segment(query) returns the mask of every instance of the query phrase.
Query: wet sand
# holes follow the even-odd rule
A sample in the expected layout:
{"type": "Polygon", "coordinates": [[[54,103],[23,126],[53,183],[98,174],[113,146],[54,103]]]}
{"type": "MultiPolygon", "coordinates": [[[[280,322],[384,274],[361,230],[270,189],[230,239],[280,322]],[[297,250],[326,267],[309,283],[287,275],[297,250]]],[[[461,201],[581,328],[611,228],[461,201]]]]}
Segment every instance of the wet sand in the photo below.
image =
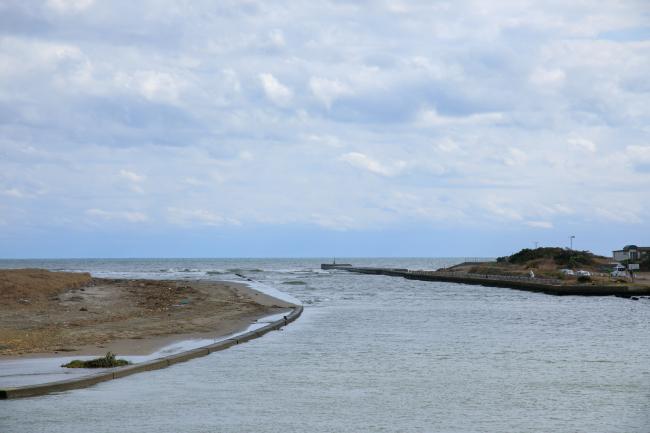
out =
{"type": "Polygon", "coordinates": [[[109,351],[119,354],[145,355],[176,341],[200,338],[218,338],[244,329],[257,319],[273,314],[289,311],[290,304],[255,291],[243,284],[231,282],[99,279],[86,275],[32,270],[0,271],[0,358],[85,355],[102,355],[109,351]]]}

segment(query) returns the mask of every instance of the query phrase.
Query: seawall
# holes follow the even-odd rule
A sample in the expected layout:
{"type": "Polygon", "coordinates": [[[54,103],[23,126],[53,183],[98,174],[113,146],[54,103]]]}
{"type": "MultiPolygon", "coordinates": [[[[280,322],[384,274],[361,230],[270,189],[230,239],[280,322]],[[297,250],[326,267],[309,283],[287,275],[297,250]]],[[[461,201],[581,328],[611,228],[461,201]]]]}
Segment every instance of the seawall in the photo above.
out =
{"type": "Polygon", "coordinates": [[[376,275],[384,275],[424,281],[437,281],[496,287],[501,287],[543,293],[551,295],[564,296],[574,295],[581,296],[615,296],[629,298],[639,296],[650,296],[650,288],[631,287],[626,285],[569,284],[557,284],[558,280],[534,279],[523,277],[507,277],[491,275],[482,276],[471,274],[431,271],[415,271],[399,268],[359,268],[351,267],[344,270],[351,272],[376,275]]]}

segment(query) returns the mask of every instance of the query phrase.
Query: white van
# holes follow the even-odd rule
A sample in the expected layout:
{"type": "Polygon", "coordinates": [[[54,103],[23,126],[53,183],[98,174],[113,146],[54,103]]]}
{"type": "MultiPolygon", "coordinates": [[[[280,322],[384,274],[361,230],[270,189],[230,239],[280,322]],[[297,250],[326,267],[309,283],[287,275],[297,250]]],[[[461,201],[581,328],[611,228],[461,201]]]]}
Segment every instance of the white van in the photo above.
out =
{"type": "Polygon", "coordinates": [[[627,272],[626,268],[622,265],[618,264],[614,266],[612,271],[611,274],[612,277],[627,277],[627,272]]]}

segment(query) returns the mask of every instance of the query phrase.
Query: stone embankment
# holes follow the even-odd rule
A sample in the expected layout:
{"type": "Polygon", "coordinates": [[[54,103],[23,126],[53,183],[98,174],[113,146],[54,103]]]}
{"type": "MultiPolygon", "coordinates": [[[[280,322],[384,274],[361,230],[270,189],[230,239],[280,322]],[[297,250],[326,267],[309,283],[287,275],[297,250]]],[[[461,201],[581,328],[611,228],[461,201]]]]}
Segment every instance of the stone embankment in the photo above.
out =
{"type": "Polygon", "coordinates": [[[508,288],[561,296],[567,295],[590,296],[615,296],[629,298],[641,296],[650,296],[650,287],[638,287],[623,285],[606,285],[589,283],[579,284],[564,284],[562,280],[556,279],[528,278],[529,277],[473,274],[461,272],[431,271],[417,271],[399,268],[351,267],[343,270],[365,274],[393,276],[416,280],[449,282],[466,284],[508,288]]]}

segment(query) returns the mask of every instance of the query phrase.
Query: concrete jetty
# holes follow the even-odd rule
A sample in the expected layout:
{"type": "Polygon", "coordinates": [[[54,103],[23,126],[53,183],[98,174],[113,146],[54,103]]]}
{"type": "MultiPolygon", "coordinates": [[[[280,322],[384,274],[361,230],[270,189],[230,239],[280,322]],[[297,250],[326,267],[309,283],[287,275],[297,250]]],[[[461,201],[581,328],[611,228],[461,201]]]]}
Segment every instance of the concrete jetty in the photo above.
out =
{"type": "Polygon", "coordinates": [[[556,279],[532,278],[521,276],[510,276],[475,274],[460,272],[412,270],[401,268],[354,267],[348,267],[341,270],[357,273],[375,275],[382,275],[427,281],[437,281],[496,287],[501,287],[560,296],[574,295],[581,296],[615,296],[627,298],[642,296],[650,296],[650,287],[639,287],[624,285],[606,285],[590,283],[576,284],[563,284],[562,280],[556,279]]]}

